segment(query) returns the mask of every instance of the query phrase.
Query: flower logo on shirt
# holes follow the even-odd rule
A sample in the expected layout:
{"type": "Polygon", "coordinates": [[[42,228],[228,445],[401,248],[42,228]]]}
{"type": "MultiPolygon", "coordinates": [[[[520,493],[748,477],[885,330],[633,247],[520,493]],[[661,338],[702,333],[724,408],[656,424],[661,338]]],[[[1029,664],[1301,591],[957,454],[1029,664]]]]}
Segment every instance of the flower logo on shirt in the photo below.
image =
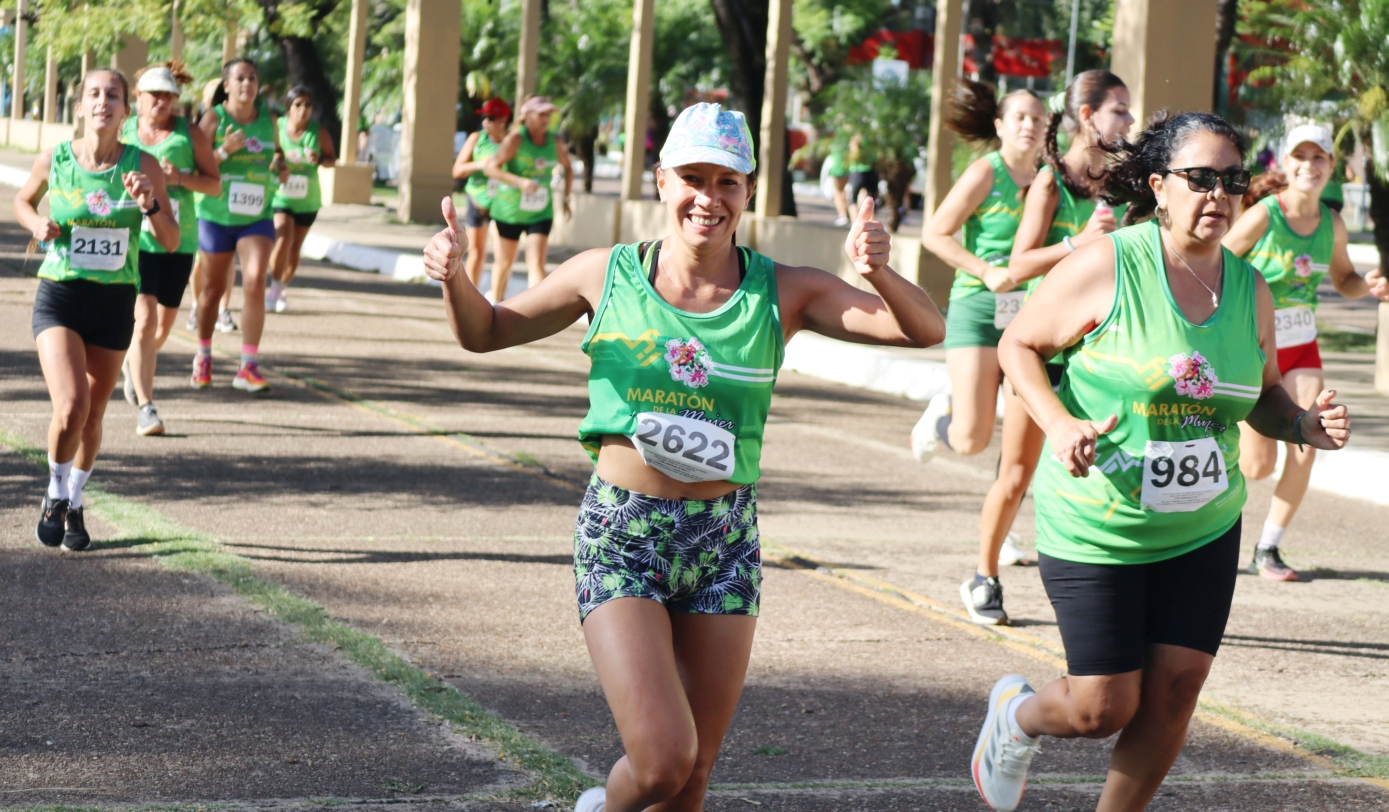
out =
{"type": "Polygon", "coordinates": [[[699,388],[708,385],[708,374],[713,361],[703,344],[691,336],[689,340],[672,339],[666,342],[664,358],[669,363],[669,370],[672,380],[682,382],[693,388],[699,388]]]}
{"type": "Polygon", "coordinates": [[[258,154],[264,150],[267,145],[254,135],[246,139],[245,145],[247,150],[252,153],[258,154]]]}
{"type": "Polygon", "coordinates": [[[1200,400],[1214,396],[1214,387],[1218,382],[1218,377],[1209,362],[1199,352],[1193,351],[1192,355],[1179,354],[1172,356],[1168,359],[1169,366],[1168,373],[1174,380],[1176,393],[1200,400]]]}
{"type": "Polygon", "coordinates": [[[534,161],[534,165],[536,170],[544,170],[547,165],[547,160],[543,158],[536,158],[534,161]]]}
{"type": "Polygon", "coordinates": [[[1313,271],[1313,264],[1311,256],[1306,253],[1295,258],[1293,262],[1295,274],[1299,277],[1304,279],[1310,277],[1313,271]]]}
{"type": "Polygon", "coordinates": [[[112,211],[112,202],[108,193],[105,190],[99,189],[88,193],[85,197],[85,202],[88,209],[93,215],[100,216],[106,216],[112,211]]]}

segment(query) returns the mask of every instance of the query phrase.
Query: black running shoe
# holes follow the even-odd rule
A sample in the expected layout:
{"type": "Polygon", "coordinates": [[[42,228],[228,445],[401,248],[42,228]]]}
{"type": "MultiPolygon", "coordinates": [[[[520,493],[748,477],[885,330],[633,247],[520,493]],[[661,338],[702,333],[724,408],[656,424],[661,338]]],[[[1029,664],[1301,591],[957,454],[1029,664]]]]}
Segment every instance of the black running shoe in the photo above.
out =
{"type": "Polygon", "coordinates": [[[66,532],[62,539],[62,549],[73,552],[86,550],[91,543],[91,539],[85,528],[83,513],[84,508],[80,507],[67,511],[66,532]]]}
{"type": "Polygon", "coordinates": [[[1003,608],[1003,589],[998,577],[990,577],[982,580],[976,577],[972,577],[961,585],[960,594],[972,621],[979,625],[1009,625],[1009,619],[1003,608]]]}
{"type": "Polygon", "coordinates": [[[1268,580],[1279,581],[1298,581],[1298,573],[1286,565],[1282,560],[1277,547],[1256,549],[1254,558],[1246,571],[1252,574],[1257,574],[1268,580]]]}
{"type": "Polygon", "coordinates": [[[55,547],[62,543],[64,536],[65,521],[69,511],[69,499],[55,499],[45,496],[42,502],[41,515],[36,531],[36,539],[47,547],[55,547]]]}

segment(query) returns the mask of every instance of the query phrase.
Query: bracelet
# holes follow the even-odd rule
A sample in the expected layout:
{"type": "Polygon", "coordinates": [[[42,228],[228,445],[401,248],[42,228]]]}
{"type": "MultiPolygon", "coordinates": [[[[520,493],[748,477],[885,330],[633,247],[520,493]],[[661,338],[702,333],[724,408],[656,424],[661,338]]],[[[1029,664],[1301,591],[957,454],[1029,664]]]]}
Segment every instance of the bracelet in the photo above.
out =
{"type": "Polygon", "coordinates": [[[160,202],[156,198],[152,207],[147,210],[142,210],[142,214],[146,217],[151,217],[160,212],[161,208],[160,202]]]}
{"type": "Polygon", "coordinates": [[[1304,450],[1305,441],[1302,435],[1301,420],[1306,413],[1307,415],[1307,410],[1302,410],[1297,413],[1293,419],[1292,431],[1293,437],[1293,442],[1298,445],[1300,451],[1304,450]]]}
{"type": "Polygon", "coordinates": [[[1064,245],[1068,248],[1070,252],[1074,252],[1076,250],[1076,246],[1073,243],[1070,236],[1065,236],[1062,241],[1064,245]]]}

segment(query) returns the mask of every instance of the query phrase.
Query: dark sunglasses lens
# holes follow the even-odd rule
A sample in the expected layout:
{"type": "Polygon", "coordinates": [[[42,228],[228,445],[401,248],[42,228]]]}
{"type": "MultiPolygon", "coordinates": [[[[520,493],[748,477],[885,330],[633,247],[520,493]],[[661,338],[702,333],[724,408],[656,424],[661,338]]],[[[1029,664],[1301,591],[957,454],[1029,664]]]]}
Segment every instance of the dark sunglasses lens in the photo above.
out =
{"type": "Polygon", "coordinates": [[[1241,195],[1248,191],[1251,179],[1251,172],[1244,170],[1228,173],[1223,180],[1227,193],[1234,195],[1241,195]]]}
{"type": "Polygon", "coordinates": [[[1193,191],[1208,192],[1214,189],[1216,181],[1220,176],[1213,170],[1204,168],[1190,169],[1187,173],[1188,182],[1193,191]]]}

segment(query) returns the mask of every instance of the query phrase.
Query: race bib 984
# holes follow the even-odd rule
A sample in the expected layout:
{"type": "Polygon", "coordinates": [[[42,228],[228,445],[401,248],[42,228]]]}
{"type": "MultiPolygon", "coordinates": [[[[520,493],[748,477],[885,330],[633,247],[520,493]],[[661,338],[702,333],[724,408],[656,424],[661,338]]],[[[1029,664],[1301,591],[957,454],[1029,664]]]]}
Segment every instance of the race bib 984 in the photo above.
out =
{"type": "Polygon", "coordinates": [[[1140,498],[1143,509],[1161,513],[1191,512],[1199,509],[1214,499],[1229,486],[1224,458],[1214,438],[1203,438],[1188,442],[1170,443],[1149,441],[1145,448],[1143,483],[1140,498]]]}
{"type": "Polygon", "coordinates": [[[735,464],[734,452],[736,439],[731,432],[705,421],[678,415],[655,412],[642,412],[637,415],[637,428],[630,438],[646,464],[681,482],[724,481],[732,475],[735,464]]]}

